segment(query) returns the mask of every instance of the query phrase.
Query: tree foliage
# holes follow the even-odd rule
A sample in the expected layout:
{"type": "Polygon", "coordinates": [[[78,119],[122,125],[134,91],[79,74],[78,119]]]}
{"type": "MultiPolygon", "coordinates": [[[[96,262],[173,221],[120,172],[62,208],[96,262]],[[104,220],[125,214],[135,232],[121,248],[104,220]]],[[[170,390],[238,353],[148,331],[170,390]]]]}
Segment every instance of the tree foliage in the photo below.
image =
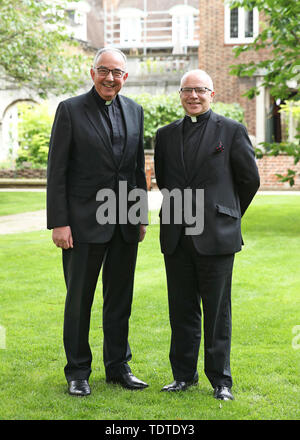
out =
{"type": "MultiPolygon", "coordinates": [[[[299,59],[300,51],[300,24],[299,20],[300,12],[300,2],[297,0],[234,0],[230,3],[232,7],[243,7],[249,11],[256,7],[265,17],[266,23],[260,22],[260,32],[253,43],[237,46],[234,50],[236,58],[242,53],[253,50],[258,51],[266,48],[270,48],[270,54],[267,59],[256,62],[252,61],[231,66],[231,73],[240,76],[251,76],[260,71],[264,74],[262,86],[268,87],[272,96],[276,99],[284,100],[290,98],[290,81],[299,81],[300,75],[300,63],[299,59]]],[[[250,99],[260,92],[255,86],[245,93],[250,99]]],[[[294,99],[299,98],[299,89],[294,99]]]]}
{"type": "MultiPolygon", "coordinates": [[[[266,22],[260,23],[261,32],[251,44],[237,46],[234,50],[236,57],[245,52],[253,50],[257,51],[268,48],[270,54],[260,61],[252,61],[231,66],[231,73],[240,77],[245,76],[252,76],[256,73],[260,73],[263,79],[261,86],[268,88],[272,97],[276,100],[287,103],[292,101],[297,108],[300,97],[298,86],[300,79],[300,2],[296,0],[234,0],[230,3],[232,8],[237,7],[243,7],[249,11],[256,7],[265,17],[266,22]]],[[[294,158],[295,166],[300,160],[299,132],[300,126],[299,121],[297,127],[298,131],[294,142],[268,143],[262,143],[263,151],[259,147],[256,151],[258,158],[264,154],[274,156],[281,154],[286,154],[294,158]]],[[[289,182],[290,186],[294,186],[297,171],[289,168],[285,175],[276,174],[281,182],[289,182]]],[[[244,94],[250,99],[259,94],[259,90],[255,85],[244,94]]],[[[281,110],[285,110],[284,105],[281,110]]]]}
{"type": "MultiPolygon", "coordinates": [[[[300,160],[300,146],[299,142],[300,136],[300,101],[289,101],[285,104],[281,105],[280,112],[285,115],[286,121],[291,115],[296,125],[296,133],[294,142],[268,143],[265,142],[260,145],[262,146],[256,149],[256,154],[258,158],[262,158],[265,153],[271,156],[276,156],[280,155],[285,154],[294,158],[294,165],[297,165],[300,160]]],[[[297,171],[289,168],[284,175],[280,174],[276,174],[281,182],[288,182],[291,187],[295,184],[295,179],[297,175],[297,171]]]]}
{"type": "MultiPolygon", "coordinates": [[[[66,15],[62,2],[38,0],[0,0],[0,89],[22,87],[34,90],[40,96],[44,98],[50,93],[66,93],[75,91],[84,82],[86,73],[85,57],[74,50],[76,42],[72,40],[66,31],[66,15]]],[[[70,0],[64,0],[65,4],[70,0]]]]}

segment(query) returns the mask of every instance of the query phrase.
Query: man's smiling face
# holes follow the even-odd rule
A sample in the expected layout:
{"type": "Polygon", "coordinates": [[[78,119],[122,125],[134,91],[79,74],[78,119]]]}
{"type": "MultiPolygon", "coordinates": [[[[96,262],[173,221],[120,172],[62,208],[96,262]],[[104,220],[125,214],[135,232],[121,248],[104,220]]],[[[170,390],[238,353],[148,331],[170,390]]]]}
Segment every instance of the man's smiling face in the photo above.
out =
{"type": "Polygon", "coordinates": [[[95,66],[91,69],[90,73],[95,86],[96,90],[102,99],[109,101],[115,98],[115,97],[121,89],[128,76],[128,73],[126,73],[120,78],[113,77],[112,72],[111,72],[106,76],[102,76],[98,73],[97,68],[101,67],[105,67],[108,69],[119,69],[123,71],[126,71],[125,61],[121,55],[115,52],[105,52],[100,55],[95,66]]]}
{"type": "Polygon", "coordinates": [[[194,89],[191,93],[187,94],[183,92],[180,93],[180,97],[182,105],[188,115],[192,116],[196,116],[201,114],[209,110],[214,94],[213,89],[213,85],[211,80],[206,74],[199,71],[192,71],[183,78],[181,85],[182,88],[206,88],[210,90],[203,94],[197,94],[194,89]]]}

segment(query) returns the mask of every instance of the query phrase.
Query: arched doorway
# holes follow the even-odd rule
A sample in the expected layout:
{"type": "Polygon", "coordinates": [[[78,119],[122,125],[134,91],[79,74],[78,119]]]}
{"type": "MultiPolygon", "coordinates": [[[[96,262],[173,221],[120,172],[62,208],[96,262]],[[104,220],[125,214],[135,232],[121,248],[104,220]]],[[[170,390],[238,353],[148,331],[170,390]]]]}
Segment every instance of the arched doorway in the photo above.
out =
{"type": "Polygon", "coordinates": [[[0,145],[0,162],[13,162],[17,155],[18,150],[19,146],[18,141],[18,129],[19,113],[18,104],[26,102],[34,105],[36,103],[31,100],[19,100],[10,104],[5,110],[3,115],[2,124],[2,137],[0,145]]]}

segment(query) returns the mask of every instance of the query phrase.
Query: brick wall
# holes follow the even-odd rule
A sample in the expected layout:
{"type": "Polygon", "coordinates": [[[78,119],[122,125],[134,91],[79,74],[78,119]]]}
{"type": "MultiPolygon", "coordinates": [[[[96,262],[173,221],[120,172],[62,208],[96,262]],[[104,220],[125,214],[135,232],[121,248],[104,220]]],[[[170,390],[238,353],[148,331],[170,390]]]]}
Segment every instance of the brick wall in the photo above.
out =
{"type": "Polygon", "coordinates": [[[300,190],[300,163],[294,166],[294,162],[293,158],[286,155],[280,155],[276,157],[275,156],[271,157],[264,156],[262,159],[258,159],[257,163],[261,180],[261,185],[260,190],[300,190]],[[298,176],[295,180],[295,185],[292,187],[290,187],[289,183],[283,183],[279,182],[276,173],[280,174],[285,175],[289,168],[297,171],[298,176]]]}
{"type": "MultiPolygon", "coordinates": [[[[284,175],[289,168],[297,170],[298,174],[300,175],[300,162],[295,167],[293,158],[285,155],[281,155],[276,157],[269,157],[265,156],[257,161],[261,182],[260,190],[300,190],[300,176],[295,179],[295,185],[291,188],[288,183],[280,183],[275,173],[284,175]]],[[[148,189],[156,189],[154,166],[153,157],[153,152],[146,153],[145,160],[146,170],[148,189]]]]}
{"type": "Polygon", "coordinates": [[[45,179],[46,177],[46,169],[33,169],[28,168],[24,169],[0,169],[0,178],[3,179],[45,179]]]}
{"type": "MultiPolygon", "coordinates": [[[[255,78],[239,78],[229,74],[230,69],[229,65],[252,61],[257,61],[266,58],[268,50],[262,50],[258,52],[250,51],[240,55],[236,60],[232,50],[234,45],[224,43],[224,0],[199,0],[200,4],[200,15],[199,13],[200,29],[199,62],[199,68],[204,70],[212,77],[216,94],[214,100],[229,103],[237,102],[245,109],[245,117],[249,133],[256,136],[256,104],[255,99],[250,100],[241,96],[246,90],[255,85],[255,78]]],[[[259,19],[261,22],[262,18],[260,15],[259,19]]]]}
{"type": "MultiPolygon", "coordinates": [[[[276,157],[268,157],[264,156],[262,159],[258,159],[257,162],[261,180],[260,190],[300,190],[300,177],[298,175],[295,181],[295,185],[291,188],[288,183],[280,183],[277,178],[276,173],[281,174],[285,174],[288,168],[295,169],[300,176],[300,172],[300,162],[295,167],[293,158],[285,155],[281,155],[276,157]]],[[[24,170],[0,170],[0,179],[46,179],[46,170],[32,169],[26,169],[24,170]]],[[[153,151],[146,151],[145,158],[145,166],[148,190],[157,188],[155,180],[154,163],[153,151]]]]}

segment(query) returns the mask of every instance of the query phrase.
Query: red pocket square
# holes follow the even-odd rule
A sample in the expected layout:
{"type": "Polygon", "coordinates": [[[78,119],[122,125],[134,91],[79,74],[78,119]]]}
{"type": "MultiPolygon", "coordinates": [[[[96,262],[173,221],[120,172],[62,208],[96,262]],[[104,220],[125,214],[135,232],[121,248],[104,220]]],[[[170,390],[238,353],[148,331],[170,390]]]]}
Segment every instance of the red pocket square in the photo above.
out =
{"type": "Polygon", "coordinates": [[[220,141],[218,145],[215,150],[216,154],[217,153],[224,151],[224,147],[221,141],[220,141]]]}

